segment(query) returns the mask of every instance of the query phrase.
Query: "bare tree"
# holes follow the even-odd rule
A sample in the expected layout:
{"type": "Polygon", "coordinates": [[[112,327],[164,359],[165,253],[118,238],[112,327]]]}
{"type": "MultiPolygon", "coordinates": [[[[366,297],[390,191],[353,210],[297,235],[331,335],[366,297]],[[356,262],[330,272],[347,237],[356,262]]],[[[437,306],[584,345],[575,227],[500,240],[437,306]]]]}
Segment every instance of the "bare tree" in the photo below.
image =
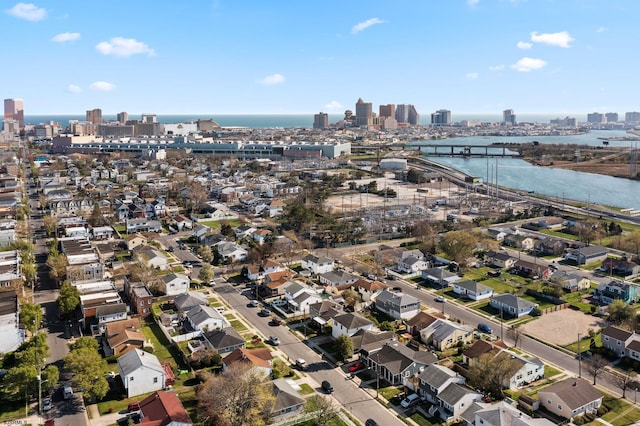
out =
{"type": "Polygon", "coordinates": [[[199,412],[205,425],[234,426],[241,426],[247,424],[258,425],[264,425],[271,409],[274,400],[274,396],[269,386],[264,384],[264,376],[257,370],[246,364],[234,363],[226,368],[221,375],[207,375],[206,380],[197,390],[199,412]]]}
{"type": "Polygon", "coordinates": [[[495,396],[500,398],[504,397],[503,389],[509,387],[509,383],[510,379],[520,367],[517,360],[513,359],[509,353],[503,351],[496,355],[493,353],[488,353],[481,355],[475,363],[469,367],[470,379],[474,385],[486,391],[490,392],[495,396]]]}
{"type": "Polygon", "coordinates": [[[338,411],[329,398],[321,395],[316,395],[309,398],[305,405],[305,412],[314,414],[314,424],[317,426],[326,426],[338,416],[338,411]]]}
{"type": "Polygon", "coordinates": [[[594,354],[587,362],[587,370],[593,377],[593,385],[596,385],[597,377],[605,368],[609,363],[602,355],[598,354],[594,354]]]}
{"type": "Polygon", "coordinates": [[[519,328],[514,325],[508,331],[508,336],[512,339],[514,343],[514,347],[517,348],[522,336],[522,332],[519,328]]]}
{"type": "Polygon", "coordinates": [[[612,375],[614,383],[619,386],[622,391],[622,397],[625,398],[627,389],[633,389],[635,384],[636,373],[628,371],[624,373],[616,373],[612,375]]]}

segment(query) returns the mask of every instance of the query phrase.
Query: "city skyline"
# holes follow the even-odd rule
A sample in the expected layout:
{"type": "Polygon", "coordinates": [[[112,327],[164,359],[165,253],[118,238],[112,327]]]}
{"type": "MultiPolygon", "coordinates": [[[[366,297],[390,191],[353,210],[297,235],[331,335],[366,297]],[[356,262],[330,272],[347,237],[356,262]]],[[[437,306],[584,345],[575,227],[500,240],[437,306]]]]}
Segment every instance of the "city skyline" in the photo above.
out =
{"type": "Polygon", "coordinates": [[[413,104],[423,117],[443,108],[462,114],[497,114],[511,108],[519,115],[534,114],[574,115],[578,114],[637,111],[633,58],[635,21],[640,5],[632,0],[540,2],[521,0],[461,0],[449,2],[409,1],[395,8],[383,1],[328,2],[323,9],[307,3],[205,1],[126,4],[125,14],[116,2],[108,6],[64,0],[56,3],[4,3],[0,18],[14,66],[3,67],[1,78],[11,82],[11,90],[4,89],[3,98],[24,98],[26,115],[74,114],[100,107],[107,116],[123,111],[152,111],[158,114],[314,114],[320,111],[335,115],[354,108],[355,100],[361,97],[374,105],[413,104]]]}

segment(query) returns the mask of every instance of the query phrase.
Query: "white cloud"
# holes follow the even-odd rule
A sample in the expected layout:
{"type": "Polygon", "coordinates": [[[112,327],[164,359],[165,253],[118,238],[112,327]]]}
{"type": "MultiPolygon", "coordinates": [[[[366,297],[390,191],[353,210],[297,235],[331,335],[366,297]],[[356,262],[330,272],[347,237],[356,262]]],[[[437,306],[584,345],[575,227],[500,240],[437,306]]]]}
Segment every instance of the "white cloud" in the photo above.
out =
{"type": "Polygon", "coordinates": [[[489,65],[489,70],[492,71],[500,71],[504,70],[505,66],[501,64],[500,65],[490,66],[489,65]]]}
{"type": "Polygon", "coordinates": [[[571,47],[570,43],[575,40],[575,39],[570,36],[568,32],[562,31],[563,32],[553,33],[539,34],[536,32],[531,32],[531,41],[560,47],[567,48],[571,47]]]}
{"type": "Polygon", "coordinates": [[[481,0],[467,0],[467,2],[468,6],[472,7],[477,5],[480,1],[481,0]]]}
{"type": "Polygon", "coordinates": [[[284,83],[286,78],[282,75],[277,73],[267,76],[259,81],[259,83],[263,85],[270,86],[284,83]]]}
{"type": "Polygon", "coordinates": [[[469,72],[471,73],[466,73],[465,76],[467,79],[474,80],[478,78],[479,77],[479,73],[475,72],[469,72]]]}
{"type": "Polygon", "coordinates": [[[101,53],[105,55],[110,55],[122,57],[126,57],[138,54],[146,54],[149,56],[155,56],[155,51],[144,43],[133,39],[129,39],[121,37],[115,37],[108,41],[102,42],[96,45],[96,49],[101,53]]]}
{"type": "Polygon", "coordinates": [[[105,81],[97,81],[88,86],[93,90],[98,91],[102,91],[107,92],[112,91],[117,87],[113,84],[105,81]]]}
{"type": "Polygon", "coordinates": [[[597,34],[598,33],[602,33],[606,31],[606,28],[602,26],[596,29],[597,34]]]}
{"type": "Polygon", "coordinates": [[[517,44],[517,47],[520,49],[529,49],[533,46],[532,43],[525,42],[521,41],[520,40],[517,44]]]}
{"type": "Polygon", "coordinates": [[[339,110],[343,109],[343,105],[338,102],[339,101],[332,100],[332,101],[325,105],[324,108],[327,110],[339,110]]]}
{"type": "Polygon", "coordinates": [[[352,27],[352,34],[356,34],[374,25],[381,24],[385,22],[377,18],[372,18],[365,21],[361,22],[357,24],[352,27]]]}
{"type": "Polygon", "coordinates": [[[72,41],[76,40],[80,38],[80,33],[75,33],[65,32],[67,33],[62,33],[58,34],[53,37],[52,37],[51,41],[56,42],[63,42],[72,41]]]}
{"type": "Polygon", "coordinates": [[[18,18],[23,19],[30,21],[39,21],[45,19],[46,15],[46,9],[38,7],[36,5],[29,3],[17,3],[14,7],[6,11],[9,14],[13,16],[18,18]]]}
{"type": "Polygon", "coordinates": [[[528,72],[540,69],[547,65],[547,62],[541,59],[531,58],[527,57],[523,57],[518,61],[510,67],[520,72],[528,72]]]}
{"type": "Polygon", "coordinates": [[[68,93],[81,93],[82,91],[82,89],[78,86],[73,84],[69,84],[66,89],[68,93]]]}

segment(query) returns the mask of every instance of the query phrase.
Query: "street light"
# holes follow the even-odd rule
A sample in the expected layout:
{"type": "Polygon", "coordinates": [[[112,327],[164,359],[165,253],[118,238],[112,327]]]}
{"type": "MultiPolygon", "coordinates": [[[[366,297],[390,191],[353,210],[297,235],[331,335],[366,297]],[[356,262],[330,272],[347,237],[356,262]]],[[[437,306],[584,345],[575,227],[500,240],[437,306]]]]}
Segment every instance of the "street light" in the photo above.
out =
{"type": "Polygon", "coordinates": [[[37,374],[38,384],[38,411],[39,415],[42,415],[42,397],[41,399],[42,393],[42,383],[48,381],[48,379],[42,380],[42,378],[41,374],[37,374]]]}
{"type": "Polygon", "coordinates": [[[582,355],[580,347],[580,333],[578,333],[578,355],[579,373],[579,379],[581,376],[581,359],[582,355]]]}

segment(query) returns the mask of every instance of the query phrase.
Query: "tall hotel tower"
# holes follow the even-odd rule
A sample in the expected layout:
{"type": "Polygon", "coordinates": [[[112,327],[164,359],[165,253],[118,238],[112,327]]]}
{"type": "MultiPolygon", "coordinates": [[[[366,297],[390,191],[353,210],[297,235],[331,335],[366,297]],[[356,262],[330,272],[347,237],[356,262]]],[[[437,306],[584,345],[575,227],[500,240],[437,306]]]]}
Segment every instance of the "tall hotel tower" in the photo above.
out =
{"type": "Polygon", "coordinates": [[[356,126],[360,127],[361,126],[369,126],[373,124],[373,110],[372,103],[365,103],[360,97],[356,104],[356,126]]]}
{"type": "Polygon", "coordinates": [[[14,120],[18,122],[21,129],[24,128],[24,101],[21,99],[4,99],[4,120],[14,120]]]}

